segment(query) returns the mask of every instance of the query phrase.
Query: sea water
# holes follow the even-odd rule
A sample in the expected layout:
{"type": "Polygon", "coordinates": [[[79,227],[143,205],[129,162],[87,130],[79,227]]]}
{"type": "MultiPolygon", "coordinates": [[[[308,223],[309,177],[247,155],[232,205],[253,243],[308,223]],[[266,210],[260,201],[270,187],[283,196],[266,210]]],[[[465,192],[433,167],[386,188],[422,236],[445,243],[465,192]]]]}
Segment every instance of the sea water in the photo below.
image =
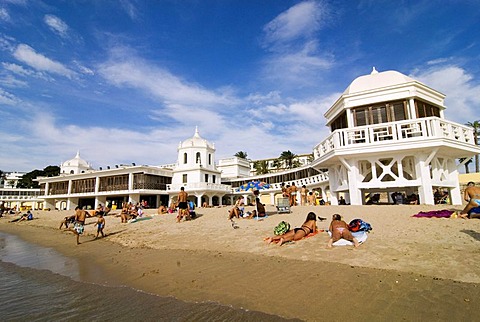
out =
{"type": "Polygon", "coordinates": [[[109,286],[92,283],[87,281],[88,274],[103,274],[101,267],[81,264],[75,258],[62,255],[53,249],[29,243],[14,235],[0,232],[0,321],[7,321],[154,321],[283,321],[281,317],[266,314],[259,312],[236,309],[214,303],[191,303],[178,300],[172,297],[162,297],[146,293],[124,286],[109,286]]]}

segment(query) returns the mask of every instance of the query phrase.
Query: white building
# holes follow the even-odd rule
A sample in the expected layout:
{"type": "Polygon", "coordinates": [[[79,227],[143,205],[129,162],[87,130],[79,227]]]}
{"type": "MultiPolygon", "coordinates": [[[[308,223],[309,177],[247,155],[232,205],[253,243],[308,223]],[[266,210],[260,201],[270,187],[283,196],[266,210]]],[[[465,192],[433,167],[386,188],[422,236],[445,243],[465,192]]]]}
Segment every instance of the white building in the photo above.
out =
{"type": "MultiPolygon", "coordinates": [[[[93,170],[88,163],[78,155],[73,159],[62,163],[61,173],[58,177],[38,178],[46,208],[72,209],[76,206],[96,207],[100,203],[110,203],[119,205],[123,202],[139,202],[146,199],[152,207],[158,207],[159,203],[169,204],[176,198],[182,186],[197,206],[231,204],[236,195],[244,195],[248,201],[252,195],[249,183],[261,183],[268,188],[261,190],[262,202],[274,204],[281,195],[281,183],[293,184],[299,187],[305,185],[310,191],[315,190],[325,201],[337,204],[340,196],[345,196],[346,202],[356,205],[365,204],[368,195],[381,193],[389,195],[394,192],[418,195],[421,204],[434,204],[433,190],[437,188],[448,189],[452,205],[462,205],[456,159],[464,157],[468,158],[480,153],[480,148],[474,144],[473,129],[444,119],[444,95],[415,80],[396,71],[378,73],[374,69],[373,74],[357,77],[325,114],[331,133],[326,139],[313,148],[314,161],[297,168],[256,176],[250,176],[250,165],[247,160],[234,157],[221,160],[215,165],[215,146],[201,137],[197,128],[194,135],[179,144],[176,163],[163,166],[130,166],[122,165],[113,169],[93,170]]],[[[310,156],[305,154],[305,161],[310,156]]]]}
{"type": "Polygon", "coordinates": [[[420,204],[434,204],[433,190],[440,187],[449,190],[451,203],[455,205],[462,205],[458,177],[458,172],[455,160],[462,157],[469,158],[480,152],[480,148],[474,144],[473,129],[444,119],[444,95],[415,80],[396,71],[388,71],[379,73],[374,69],[370,75],[361,76],[354,80],[341,96],[325,114],[327,125],[331,128],[332,134],[314,148],[314,161],[312,166],[319,169],[328,167],[332,204],[337,204],[340,194],[345,194],[348,203],[359,205],[365,203],[366,196],[372,193],[385,192],[389,193],[398,192],[418,194],[420,204]]]}

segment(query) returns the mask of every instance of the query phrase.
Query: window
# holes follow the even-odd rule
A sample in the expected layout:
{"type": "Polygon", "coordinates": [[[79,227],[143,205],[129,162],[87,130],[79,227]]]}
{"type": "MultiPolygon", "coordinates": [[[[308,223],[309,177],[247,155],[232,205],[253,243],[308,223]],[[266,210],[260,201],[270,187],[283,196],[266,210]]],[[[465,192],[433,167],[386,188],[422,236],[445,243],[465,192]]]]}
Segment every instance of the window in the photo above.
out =
{"type": "Polygon", "coordinates": [[[422,118],[426,117],[435,116],[440,117],[440,109],[437,107],[419,100],[415,100],[415,104],[417,115],[418,118],[422,118]]]}
{"type": "Polygon", "coordinates": [[[196,162],[197,164],[201,164],[201,156],[200,152],[197,152],[196,155],[196,162]]]}
{"type": "Polygon", "coordinates": [[[347,123],[347,119],[346,112],[344,112],[338,116],[331,124],[331,131],[333,131],[337,129],[347,128],[348,127],[347,123]]]}
{"type": "Polygon", "coordinates": [[[212,182],[215,183],[216,183],[216,175],[212,175],[212,182]]]}
{"type": "Polygon", "coordinates": [[[187,153],[184,153],[184,164],[187,164],[187,153]]]}
{"type": "Polygon", "coordinates": [[[208,157],[208,164],[211,165],[211,154],[209,154],[208,157]]]}
{"type": "Polygon", "coordinates": [[[374,124],[378,124],[403,120],[407,119],[406,118],[407,112],[407,108],[406,101],[399,101],[395,102],[389,102],[377,104],[378,105],[358,107],[352,110],[353,116],[354,116],[355,126],[360,126],[374,124]]]}
{"type": "Polygon", "coordinates": [[[208,182],[209,176],[208,174],[205,174],[205,182],[208,182]]]}
{"type": "Polygon", "coordinates": [[[182,178],[182,182],[185,183],[187,183],[187,174],[183,174],[182,178]]]}

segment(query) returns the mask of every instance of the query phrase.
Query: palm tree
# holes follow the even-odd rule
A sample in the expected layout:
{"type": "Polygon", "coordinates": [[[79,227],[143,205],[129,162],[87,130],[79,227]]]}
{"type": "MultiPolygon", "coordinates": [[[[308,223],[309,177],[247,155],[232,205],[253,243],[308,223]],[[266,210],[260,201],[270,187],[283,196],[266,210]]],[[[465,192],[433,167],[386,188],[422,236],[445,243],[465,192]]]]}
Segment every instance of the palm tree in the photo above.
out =
{"type": "Polygon", "coordinates": [[[264,160],[260,160],[262,161],[257,161],[254,163],[254,167],[256,171],[256,175],[260,175],[269,173],[270,172],[269,170],[268,161],[264,160]]]}
{"type": "MultiPolygon", "coordinates": [[[[478,139],[480,132],[480,120],[476,120],[478,121],[470,122],[466,123],[466,125],[472,127],[474,130],[474,141],[475,145],[478,145],[478,139]]],[[[475,171],[477,174],[480,170],[480,165],[479,154],[475,155],[475,171]]]]}
{"type": "Polygon", "coordinates": [[[247,152],[243,151],[239,151],[233,155],[236,157],[247,159],[248,157],[248,156],[247,152]]]}
{"type": "Polygon", "coordinates": [[[292,168],[294,165],[294,161],[297,157],[297,155],[296,155],[289,150],[285,151],[283,151],[280,156],[279,159],[283,161],[287,169],[292,168]]]}

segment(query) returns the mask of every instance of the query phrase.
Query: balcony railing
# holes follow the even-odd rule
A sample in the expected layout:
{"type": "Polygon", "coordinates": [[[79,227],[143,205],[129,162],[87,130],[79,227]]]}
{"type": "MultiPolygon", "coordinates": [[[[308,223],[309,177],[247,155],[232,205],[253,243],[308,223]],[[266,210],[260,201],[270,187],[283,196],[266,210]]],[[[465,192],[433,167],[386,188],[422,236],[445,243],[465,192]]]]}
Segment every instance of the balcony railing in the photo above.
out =
{"type": "Polygon", "coordinates": [[[422,141],[426,139],[449,139],[468,144],[474,144],[474,134],[472,128],[436,117],[430,117],[412,120],[408,120],[342,129],[335,130],[332,134],[314,148],[314,157],[317,159],[331,152],[336,149],[358,147],[381,145],[387,143],[393,143],[422,141]]]}
{"type": "Polygon", "coordinates": [[[232,190],[231,186],[229,185],[210,183],[201,182],[199,183],[171,184],[167,184],[167,190],[170,191],[170,190],[177,191],[182,187],[186,190],[202,190],[206,189],[211,190],[223,191],[229,194],[232,190]]]}

